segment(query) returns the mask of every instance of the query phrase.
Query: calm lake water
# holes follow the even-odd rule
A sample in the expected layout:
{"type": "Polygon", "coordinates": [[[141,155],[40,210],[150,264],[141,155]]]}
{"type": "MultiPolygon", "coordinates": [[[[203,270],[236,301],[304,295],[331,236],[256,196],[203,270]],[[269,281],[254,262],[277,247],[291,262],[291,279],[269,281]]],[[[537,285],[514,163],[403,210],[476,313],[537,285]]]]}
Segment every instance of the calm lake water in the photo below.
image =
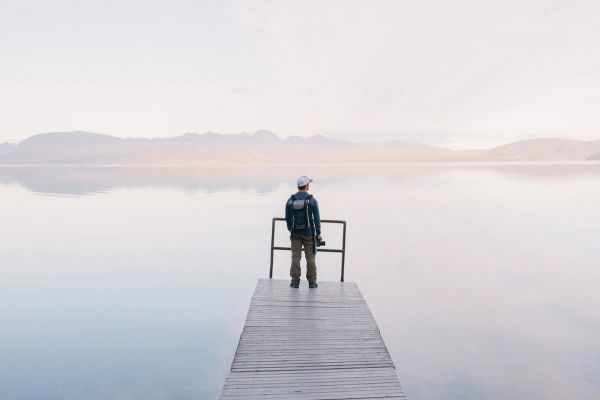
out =
{"type": "MultiPolygon", "coordinates": [[[[256,280],[268,276],[271,217],[280,216],[298,174],[307,173],[316,179],[310,191],[318,198],[323,218],[348,220],[347,280],[357,282],[378,322],[408,399],[600,399],[600,163],[575,164],[463,165],[358,167],[256,168],[108,167],[0,167],[0,399],[216,399],[230,366],[256,280]]],[[[339,258],[334,254],[318,255],[319,279],[339,280],[339,258]]],[[[276,277],[288,279],[289,254],[280,253],[275,260],[276,277]]],[[[328,247],[338,247],[341,238],[337,227],[323,228],[328,247]]],[[[286,244],[286,231],[281,225],[277,231],[278,243],[286,244]]]]}

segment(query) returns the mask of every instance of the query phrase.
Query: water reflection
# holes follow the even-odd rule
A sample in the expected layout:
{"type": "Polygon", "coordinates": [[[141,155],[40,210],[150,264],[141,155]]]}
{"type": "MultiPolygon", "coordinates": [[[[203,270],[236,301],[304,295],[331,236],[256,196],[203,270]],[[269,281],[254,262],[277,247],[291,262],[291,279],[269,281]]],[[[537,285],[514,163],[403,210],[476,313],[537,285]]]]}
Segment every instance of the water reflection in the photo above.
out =
{"type": "MultiPolygon", "coordinates": [[[[594,282],[600,281],[600,246],[596,245],[600,230],[600,164],[549,165],[481,165],[306,168],[42,167],[0,168],[0,320],[0,393],[7,399],[205,399],[215,399],[229,367],[256,279],[267,275],[270,217],[280,214],[296,175],[305,172],[317,178],[313,188],[325,217],[348,219],[347,280],[357,281],[379,323],[409,399],[600,399],[600,302],[594,282]]],[[[323,253],[318,258],[321,279],[338,279],[339,259],[323,253]]],[[[288,256],[282,253],[276,257],[276,277],[285,278],[288,256]]],[[[326,231],[327,243],[336,246],[337,232],[326,231]]]]}
{"type": "Polygon", "coordinates": [[[521,177],[557,179],[575,175],[600,174],[600,162],[575,162],[573,163],[508,163],[402,164],[378,166],[374,165],[306,166],[300,167],[266,166],[246,167],[242,166],[220,167],[150,166],[59,166],[0,166],[0,184],[17,183],[33,192],[52,194],[85,195],[100,193],[125,187],[134,188],[169,188],[192,192],[196,191],[253,190],[262,193],[271,193],[280,185],[289,183],[293,176],[304,173],[320,177],[322,185],[332,181],[350,180],[359,176],[387,177],[393,179],[401,178],[406,175],[431,174],[443,170],[487,170],[521,177]]]}

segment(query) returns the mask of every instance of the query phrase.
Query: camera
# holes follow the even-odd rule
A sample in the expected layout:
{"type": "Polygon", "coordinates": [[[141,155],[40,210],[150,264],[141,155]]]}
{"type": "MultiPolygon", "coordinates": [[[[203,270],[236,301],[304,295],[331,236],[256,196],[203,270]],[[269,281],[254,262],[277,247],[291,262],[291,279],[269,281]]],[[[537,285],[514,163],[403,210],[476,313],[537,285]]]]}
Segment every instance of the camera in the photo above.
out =
{"type": "Polygon", "coordinates": [[[327,243],[323,240],[316,239],[316,246],[319,247],[327,245],[325,244],[327,243]]]}

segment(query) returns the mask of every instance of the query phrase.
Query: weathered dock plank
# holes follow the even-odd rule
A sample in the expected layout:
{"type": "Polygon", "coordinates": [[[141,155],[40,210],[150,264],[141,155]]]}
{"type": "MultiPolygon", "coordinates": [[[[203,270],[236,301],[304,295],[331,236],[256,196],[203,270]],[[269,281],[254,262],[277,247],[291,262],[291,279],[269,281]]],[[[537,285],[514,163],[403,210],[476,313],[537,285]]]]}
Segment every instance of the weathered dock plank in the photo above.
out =
{"type": "Polygon", "coordinates": [[[250,305],[246,321],[230,371],[220,396],[220,400],[245,399],[290,399],[313,400],[364,399],[405,399],[395,372],[394,365],[383,341],[376,323],[356,284],[347,282],[320,282],[318,289],[308,289],[305,284],[298,289],[289,288],[289,281],[261,279],[258,283],[250,305]]]}

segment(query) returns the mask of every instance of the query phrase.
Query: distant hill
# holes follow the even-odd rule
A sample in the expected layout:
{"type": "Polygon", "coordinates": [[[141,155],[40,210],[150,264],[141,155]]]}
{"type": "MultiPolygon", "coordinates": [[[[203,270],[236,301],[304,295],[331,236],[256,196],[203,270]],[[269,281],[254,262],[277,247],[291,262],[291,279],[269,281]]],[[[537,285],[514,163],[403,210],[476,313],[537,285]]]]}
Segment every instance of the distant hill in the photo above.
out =
{"type": "Polygon", "coordinates": [[[108,144],[112,145],[118,143],[123,139],[108,135],[81,131],[74,131],[72,132],[59,132],[38,134],[30,137],[24,140],[18,144],[19,150],[59,150],[71,148],[78,148],[96,146],[100,146],[108,144]]]}
{"type": "Polygon", "coordinates": [[[515,142],[493,148],[486,154],[486,158],[502,160],[550,160],[554,161],[565,160],[583,160],[587,159],[594,154],[600,152],[600,140],[590,141],[585,141],[569,139],[543,138],[515,142]]]}
{"type": "Polygon", "coordinates": [[[292,136],[284,139],[269,131],[260,130],[252,134],[246,133],[231,135],[208,132],[203,134],[189,133],[170,138],[121,138],[109,135],[82,131],[45,133],[32,136],[17,144],[0,144],[0,164],[35,164],[39,163],[64,164],[213,164],[236,163],[248,164],[293,163],[376,163],[450,161],[517,160],[585,160],[600,155],[600,141],[585,141],[565,139],[536,139],[516,142],[486,150],[454,151],[446,148],[396,140],[357,143],[318,135],[307,137],[292,136]]]}
{"type": "Polygon", "coordinates": [[[600,160],[600,152],[595,154],[594,154],[586,158],[589,160],[600,160]]]}
{"type": "Polygon", "coordinates": [[[8,143],[4,143],[0,144],[0,154],[12,152],[16,150],[16,146],[12,144],[8,143]]]}

